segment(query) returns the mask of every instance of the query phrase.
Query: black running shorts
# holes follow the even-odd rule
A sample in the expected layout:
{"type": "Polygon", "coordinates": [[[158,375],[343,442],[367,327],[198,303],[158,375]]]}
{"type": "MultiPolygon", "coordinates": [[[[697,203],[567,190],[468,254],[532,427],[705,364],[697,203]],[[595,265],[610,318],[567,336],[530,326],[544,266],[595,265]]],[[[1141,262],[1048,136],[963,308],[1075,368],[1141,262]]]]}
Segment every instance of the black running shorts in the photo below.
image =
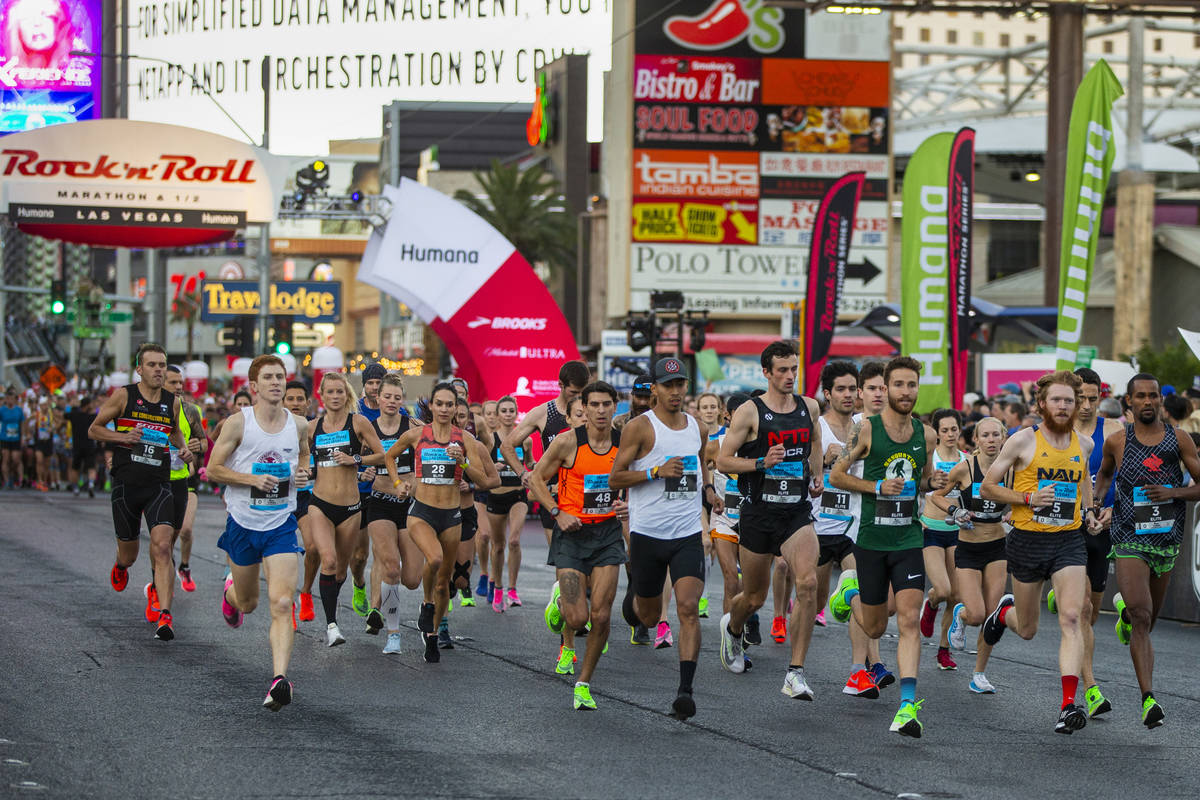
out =
{"type": "Polygon", "coordinates": [[[410,524],[413,519],[421,520],[433,528],[434,532],[439,535],[449,529],[462,524],[463,516],[462,511],[457,507],[443,509],[431,506],[414,499],[408,513],[410,524]]]}
{"type": "Polygon", "coordinates": [[[1008,571],[1017,582],[1036,583],[1050,579],[1053,574],[1065,568],[1074,566],[1087,567],[1087,551],[1083,535],[1077,530],[1050,533],[1044,532],[1027,532],[1015,528],[1007,535],[1006,546],[1008,571]]]}
{"type": "Polygon", "coordinates": [[[461,509],[462,520],[461,525],[461,541],[470,541],[475,537],[478,531],[478,509],[473,505],[461,509]]]}
{"type": "Polygon", "coordinates": [[[656,597],[662,594],[665,581],[669,573],[673,585],[684,577],[693,577],[703,581],[705,576],[705,564],[702,537],[700,532],[678,539],[659,539],[631,531],[630,537],[629,556],[631,576],[631,584],[636,595],[640,597],[656,597]]]}
{"type": "Polygon", "coordinates": [[[831,562],[840,565],[846,557],[852,554],[854,542],[847,536],[840,534],[839,535],[818,537],[819,548],[819,557],[817,566],[819,567],[831,562]]]}
{"type": "Polygon", "coordinates": [[[392,523],[400,530],[407,528],[407,519],[411,500],[371,495],[366,502],[366,513],[368,525],[377,521],[386,521],[392,523]]]}
{"type": "Polygon", "coordinates": [[[924,590],[925,578],[923,553],[921,547],[890,551],[868,550],[855,544],[853,548],[861,602],[867,605],[882,605],[887,603],[889,584],[895,593],[907,589],[924,590]]]}
{"type": "Polygon", "coordinates": [[[754,502],[745,499],[740,508],[739,531],[739,545],[753,553],[764,555],[781,555],[781,545],[802,528],[813,525],[812,508],[810,501],[789,504],[754,502]]]}
{"type": "Polygon", "coordinates": [[[1109,567],[1111,563],[1109,557],[1112,547],[1110,532],[1106,529],[1095,535],[1088,534],[1082,529],[1087,556],[1087,571],[1092,593],[1104,593],[1109,575],[1109,567]]]}
{"type": "Polygon", "coordinates": [[[361,513],[361,501],[349,506],[340,505],[324,500],[316,495],[314,491],[309,502],[310,510],[315,509],[320,511],[330,522],[335,528],[347,520],[361,513]]]}
{"type": "Polygon", "coordinates": [[[172,492],[168,482],[144,484],[126,484],[114,478],[112,482],[111,501],[116,537],[121,541],[133,541],[138,539],[142,517],[144,517],[148,528],[152,529],[161,525],[173,527],[175,514],[172,492]]]}
{"type": "Polygon", "coordinates": [[[1003,561],[1007,560],[1005,538],[999,538],[988,542],[969,542],[960,540],[955,551],[955,568],[960,569],[967,569],[983,571],[988,564],[998,561],[1003,561]]]}
{"type": "Polygon", "coordinates": [[[172,523],[174,530],[179,531],[183,526],[188,504],[188,478],[182,478],[170,481],[170,486],[173,503],[173,512],[172,523]]]}
{"type": "Polygon", "coordinates": [[[589,576],[594,568],[627,563],[627,559],[621,523],[614,518],[593,523],[585,523],[577,531],[563,532],[556,526],[553,531],[546,564],[562,569],[571,569],[589,576]]]}
{"type": "Polygon", "coordinates": [[[507,515],[515,505],[521,503],[528,504],[527,492],[521,489],[499,493],[487,492],[486,509],[488,514],[507,515]]]}

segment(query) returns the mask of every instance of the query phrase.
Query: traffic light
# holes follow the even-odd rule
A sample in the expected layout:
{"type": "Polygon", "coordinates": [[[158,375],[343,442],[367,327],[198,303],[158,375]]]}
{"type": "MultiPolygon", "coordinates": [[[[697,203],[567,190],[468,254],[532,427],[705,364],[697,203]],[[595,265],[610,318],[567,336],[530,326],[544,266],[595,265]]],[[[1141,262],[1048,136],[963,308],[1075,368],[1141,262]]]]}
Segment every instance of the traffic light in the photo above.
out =
{"type": "Polygon", "coordinates": [[[225,353],[232,356],[249,357],[255,355],[254,340],[255,325],[256,321],[254,317],[240,317],[226,324],[225,353]]]}
{"type": "Polygon", "coordinates": [[[690,347],[693,352],[698,352],[704,349],[706,341],[706,331],[709,321],[706,313],[700,316],[693,317],[689,311],[689,315],[686,320],[686,324],[688,329],[689,343],[690,347]]]}
{"type": "Polygon", "coordinates": [[[51,281],[50,292],[50,312],[54,315],[61,315],[65,313],[66,309],[66,280],[56,279],[51,281]]]}
{"type": "Polygon", "coordinates": [[[290,316],[275,316],[273,319],[273,350],[276,355],[283,355],[292,353],[292,328],[293,318],[290,316]]]}
{"type": "Polygon", "coordinates": [[[636,353],[648,346],[653,347],[656,336],[656,321],[653,312],[630,312],[625,322],[628,346],[636,353]]]}
{"type": "Polygon", "coordinates": [[[295,183],[299,190],[310,195],[327,188],[329,181],[329,166],[324,160],[316,159],[296,174],[295,183]]]}

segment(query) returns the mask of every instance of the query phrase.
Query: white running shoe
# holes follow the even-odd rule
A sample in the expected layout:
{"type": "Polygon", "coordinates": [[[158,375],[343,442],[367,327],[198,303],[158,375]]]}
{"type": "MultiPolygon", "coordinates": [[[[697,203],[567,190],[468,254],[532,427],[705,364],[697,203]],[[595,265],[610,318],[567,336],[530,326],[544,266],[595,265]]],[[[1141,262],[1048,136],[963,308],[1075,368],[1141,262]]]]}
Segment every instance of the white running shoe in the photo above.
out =
{"type": "Polygon", "coordinates": [[[985,674],[976,672],[969,684],[969,688],[971,692],[979,694],[992,694],[996,693],[996,689],[988,680],[985,674]]]}
{"type": "Polygon", "coordinates": [[[401,634],[397,632],[388,634],[385,645],[381,651],[385,654],[401,654],[401,634]]]}
{"type": "Polygon", "coordinates": [[[721,637],[720,652],[720,657],[722,665],[725,669],[736,674],[744,673],[745,667],[745,661],[741,637],[735,637],[729,633],[730,613],[725,613],[720,620],[720,633],[721,637]]]}
{"type": "Polygon", "coordinates": [[[337,623],[328,623],[326,633],[326,642],[328,647],[334,647],[345,643],[346,641],[339,628],[337,623]]]}
{"type": "Polygon", "coordinates": [[[781,692],[790,698],[810,701],[814,699],[813,691],[807,683],[804,676],[803,672],[799,670],[788,669],[781,692]]]}
{"type": "Polygon", "coordinates": [[[962,651],[966,647],[965,630],[966,626],[962,618],[965,608],[964,603],[959,603],[954,606],[952,614],[952,619],[948,633],[949,643],[954,649],[962,651]]]}

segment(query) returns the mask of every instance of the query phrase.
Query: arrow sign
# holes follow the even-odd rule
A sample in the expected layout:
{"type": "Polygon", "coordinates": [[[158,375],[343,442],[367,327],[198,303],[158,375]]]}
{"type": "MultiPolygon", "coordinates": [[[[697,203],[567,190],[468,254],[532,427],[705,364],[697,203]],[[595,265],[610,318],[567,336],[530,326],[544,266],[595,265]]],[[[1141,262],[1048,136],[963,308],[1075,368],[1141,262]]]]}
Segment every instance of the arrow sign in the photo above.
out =
{"type": "Polygon", "coordinates": [[[862,261],[858,263],[851,263],[847,265],[845,275],[846,279],[857,279],[867,283],[873,280],[881,274],[881,270],[867,257],[863,257],[862,261]]]}

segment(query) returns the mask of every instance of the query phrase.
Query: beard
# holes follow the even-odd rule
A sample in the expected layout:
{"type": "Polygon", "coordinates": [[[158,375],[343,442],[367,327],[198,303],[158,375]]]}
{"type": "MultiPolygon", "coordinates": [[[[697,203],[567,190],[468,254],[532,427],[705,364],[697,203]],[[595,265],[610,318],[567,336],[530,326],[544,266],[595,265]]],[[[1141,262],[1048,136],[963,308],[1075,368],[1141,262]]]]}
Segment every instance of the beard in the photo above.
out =
{"type": "Polygon", "coordinates": [[[1069,433],[1073,429],[1076,418],[1076,414],[1072,413],[1071,417],[1064,423],[1060,423],[1056,418],[1050,415],[1044,415],[1042,425],[1052,433],[1062,435],[1069,433]]]}
{"type": "Polygon", "coordinates": [[[907,414],[911,412],[916,402],[903,399],[894,399],[889,395],[887,399],[887,404],[892,410],[899,414],[907,414]]]}

